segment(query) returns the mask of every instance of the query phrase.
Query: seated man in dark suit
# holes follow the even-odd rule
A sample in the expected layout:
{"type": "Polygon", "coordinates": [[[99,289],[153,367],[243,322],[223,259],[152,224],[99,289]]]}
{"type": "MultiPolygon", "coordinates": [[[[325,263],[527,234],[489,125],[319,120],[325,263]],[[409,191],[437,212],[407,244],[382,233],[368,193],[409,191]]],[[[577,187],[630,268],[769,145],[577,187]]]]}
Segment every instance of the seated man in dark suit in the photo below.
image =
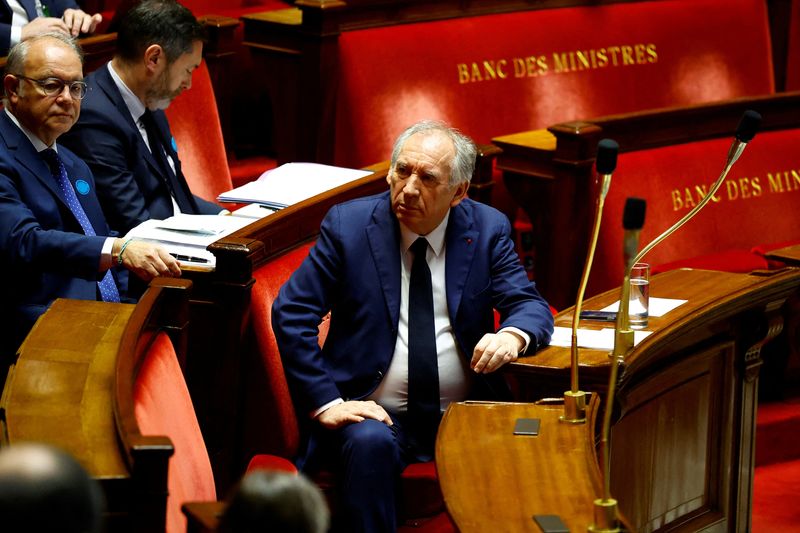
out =
{"type": "Polygon", "coordinates": [[[228,212],[217,205],[193,195],[182,173],[176,147],[163,109],[180,93],[191,86],[192,72],[201,62],[203,29],[189,10],[172,0],[147,0],[134,7],[123,16],[118,30],[116,55],[108,64],[87,76],[87,82],[92,89],[85,99],[80,120],[62,141],[89,165],[97,181],[99,199],[112,229],[124,233],[147,219],[165,219],[177,213],[198,214],[219,214],[228,212]]]}
{"type": "Polygon", "coordinates": [[[102,22],[102,16],[98,14],[90,15],[81,10],[74,0],[43,0],[39,2],[32,0],[0,0],[0,55],[5,56],[12,46],[37,34],[56,31],[76,37],[80,34],[93,33],[98,23],[102,22]]]}
{"type": "Polygon", "coordinates": [[[149,243],[115,238],[107,225],[96,195],[93,176],[85,164],[67,149],[56,145],[56,139],[70,128],[79,116],[81,99],[85,95],[80,50],[71,38],[59,32],[36,36],[15,46],[9,54],[4,78],[5,108],[0,114],[0,273],[5,285],[0,313],[0,362],[8,362],[36,319],[58,297],[92,300],[119,301],[127,280],[126,268],[146,280],[159,276],[177,276],[181,274],[177,261],[162,248],[149,243]]]}
{"type": "Polygon", "coordinates": [[[322,222],[320,237],[304,262],[282,288],[273,306],[273,327],[298,411],[313,419],[308,447],[298,466],[307,471],[315,469],[323,456],[338,466],[343,482],[343,507],[349,521],[344,531],[386,532],[395,530],[395,484],[403,468],[410,462],[430,460],[441,412],[450,402],[474,398],[504,398],[508,391],[497,369],[549,342],[554,323],[549,307],[527,277],[514,250],[508,219],[495,209],[465,198],[475,164],[476,148],[472,141],[441,123],[422,122],[406,130],[395,143],[388,180],[389,192],[334,206],[322,222]],[[318,346],[317,326],[330,310],[329,333],[322,349],[318,346]],[[495,334],[494,309],[500,314],[500,329],[495,334]]]}

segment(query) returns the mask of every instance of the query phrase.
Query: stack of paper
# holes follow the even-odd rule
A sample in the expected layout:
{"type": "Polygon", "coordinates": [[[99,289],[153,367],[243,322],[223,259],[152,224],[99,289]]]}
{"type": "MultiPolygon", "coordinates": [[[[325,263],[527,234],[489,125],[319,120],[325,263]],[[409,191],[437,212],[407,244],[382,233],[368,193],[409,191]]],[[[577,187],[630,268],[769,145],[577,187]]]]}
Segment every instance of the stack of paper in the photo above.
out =
{"type": "Polygon", "coordinates": [[[256,203],[276,209],[284,208],[342,185],[369,175],[371,171],[344,168],[312,163],[288,163],[268,171],[255,180],[218,196],[218,201],[222,202],[245,203],[256,203]]]}
{"type": "Polygon", "coordinates": [[[234,232],[250,223],[251,219],[228,216],[179,214],[164,220],[149,220],[142,223],[131,230],[125,237],[159,243],[165,247],[167,251],[177,258],[182,266],[211,269],[215,267],[215,256],[206,250],[209,245],[227,235],[234,232]]]}

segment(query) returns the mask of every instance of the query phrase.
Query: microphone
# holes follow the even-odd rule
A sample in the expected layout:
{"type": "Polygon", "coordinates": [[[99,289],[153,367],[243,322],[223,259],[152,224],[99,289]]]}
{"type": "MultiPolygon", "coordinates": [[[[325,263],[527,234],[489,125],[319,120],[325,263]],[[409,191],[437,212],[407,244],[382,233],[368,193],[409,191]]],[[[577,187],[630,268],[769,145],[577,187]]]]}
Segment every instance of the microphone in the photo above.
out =
{"type": "MultiPolygon", "coordinates": [[[[721,174],[699,203],[688,213],[646,246],[629,261],[627,247],[625,252],[626,268],[620,295],[620,301],[615,330],[615,341],[609,375],[609,380],[601,438],[603,462],[604,496],[595,500],[593,531],[608,531],[618,527],[617,510],[617,501],[611,497],[610,486],[610,465],[608,445],[611,422],[611,415],[615,392],[619,363],[632,348],[634,343],[634,335],[629,326],[628,310],[631,266],[638,262],[654,247],[680,228],[707,204],[722,184],[733,165],[741,155],[747,143],[753,139],[761,121],[761,115],[749,109],[743,115],[737,128],[734,141],[729,151],[725,166],[721,174]]],[[[644,213],[642,208],[642,223],[644,213]]]]}
{"type": "Polygon", "coordinates": [[[737,128],[734,141],[729,151],[726,165],[732,166],[738,159],[742,153],[747,143],[754,137],[762,119],[760,114],[752,110],[747,110],[743,115],[737,128]]]}
{"type": "Polygon", "coordinates": [[[646,207],[646,201],[639,198],[630,197],[626,201],[623,214],[623,227],[624,231],[623,242],[623,250],[624,264],[627,271],[631,268],[638,249],[640,232],[644,222],[646,207]]]}
{"type": "Polygon", "coordinates": [[[605,199],[609,189],[613,171],[616,167],[619,147],[615,141],[610,139],[603,139],[598,143],[596,161],[597,173],[600,180],[600,190],[597,198],[595,214],[591,237],[576,301],[573,312],[571,354],[571,390],[564,392],[564,413],[558,420],[567,423],[584,423],[586,419],[585,413],[586,397],[585,392],[579,390],[578,379],[579,366],[577,333],[582,304],[591,268],[596,247],[605,199]]]}

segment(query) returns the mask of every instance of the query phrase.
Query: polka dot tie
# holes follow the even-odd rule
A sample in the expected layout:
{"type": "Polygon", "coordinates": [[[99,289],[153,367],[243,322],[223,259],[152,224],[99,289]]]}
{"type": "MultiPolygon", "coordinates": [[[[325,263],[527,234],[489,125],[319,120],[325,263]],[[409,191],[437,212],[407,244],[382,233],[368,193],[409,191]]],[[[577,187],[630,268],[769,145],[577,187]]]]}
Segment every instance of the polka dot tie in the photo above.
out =
{"type": "MultiPolygon", "coordinates": [[[[96,233],[78,199],[71,183],[68,178],[66,170],[56,151],[52,149],[46,149],[40,153],[49,167],[62,196],[71,211],[78,221],[87,236],[95,236],[96,233]]],[[[120,301],[119,293],[114,279],[110,271],[106,271],[105,276],[97,283],[103,301],[116,302],[120,301]]]]}

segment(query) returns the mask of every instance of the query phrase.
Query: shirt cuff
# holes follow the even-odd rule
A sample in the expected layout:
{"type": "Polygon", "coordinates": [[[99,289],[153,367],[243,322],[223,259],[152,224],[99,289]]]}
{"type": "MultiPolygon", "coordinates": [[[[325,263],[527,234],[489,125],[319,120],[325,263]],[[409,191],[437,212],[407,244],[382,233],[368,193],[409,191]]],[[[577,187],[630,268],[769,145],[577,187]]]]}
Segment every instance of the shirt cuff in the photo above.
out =
{"type": "Polygon", "coordinates": [[[10,30],[10,38],[9,49],[20,42],[21,40],[22,27],[18,26],[12,26],[10,30]]]}
{"type": "Polygon", "coordinates": [[[112,251],[113,245],[115,241],[115,237],[108,237],[105,241],[101,251],[101,255],[99,267],[100,273],[109,269],[113,266],[112,251]]]}
{"type": "Polygon", "coordinates": [[[331,401],[323,405],[310,413],[310,418],[315,419],[321,414],[329,408],[339,404],[344,403],[344,401],[341,397],[331,401]]]}
{"type": "Polygon", "coordinates": [[[524,341],[524,346],[519,352],[519,354],[525,354],[530,344],[531,339],[529,334],[513,326],[509,326],[501,329],[496,333],[509,332],[514,333],[520,336],[524,341]]]}

